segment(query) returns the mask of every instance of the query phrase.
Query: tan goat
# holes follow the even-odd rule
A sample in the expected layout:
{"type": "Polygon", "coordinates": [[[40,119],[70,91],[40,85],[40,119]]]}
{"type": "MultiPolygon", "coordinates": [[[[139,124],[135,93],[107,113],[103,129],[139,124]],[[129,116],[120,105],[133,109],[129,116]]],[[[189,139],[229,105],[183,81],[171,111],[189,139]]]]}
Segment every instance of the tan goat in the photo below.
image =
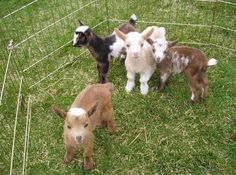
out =
{"type": "Polygon", "coordinates": [[[92,157],[93,153],[94,137],[92,131],[98,126],[107,127],[110,133],[116,132],[115,121],[112,107],[111,96],[111,90],[113,85],[110,82],[105,84],[98,84],[87,86],[76,98],[67,113],[53,105],[52,109],[57,115],[64,119],[64,131],[63,135],[66,152],[64,159],[66,163],[71,161],[74,155],[76,146],[77,147],[83,148],[84,167],[87,171],[93,168],[93,159],[92,157]]]}

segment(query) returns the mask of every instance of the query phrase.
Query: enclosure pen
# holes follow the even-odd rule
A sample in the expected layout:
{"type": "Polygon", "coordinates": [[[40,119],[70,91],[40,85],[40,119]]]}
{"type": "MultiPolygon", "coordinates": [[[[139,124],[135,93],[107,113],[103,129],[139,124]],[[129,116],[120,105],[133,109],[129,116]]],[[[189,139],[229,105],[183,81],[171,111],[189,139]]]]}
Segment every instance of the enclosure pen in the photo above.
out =
{"type": "MultiPolygon", "coordinates": [[[[153,0],[66,0],[29,0],[15,1],[0,1],[0,125],[0,174],[83,174],[82,160],[77,158],[69,165],[63,164],[63,146],[61,136],[63,124],[51,113],[51,105],[55,103],[65,108],[71,104],[72,100],[86,85],[96,83],[97,79],[97,73],[95,62],[87,49],[73,48],[71,44],[73,34],[80,20],[87,25],[99,36],[109,36],[119,24],[127,21],[133,13],[137,16],[137,30],[141,32],[147,27],[153,25],[166,27],[167,39],[172,41],[179,38],[179,44],[201,49],[209,58],[214,57],[220,62],[215,68],[209,68],[208,72],[210,85],[209,90],[210,98],[193,106],[187,104],[186,99],[189,95],[189,88],[182,81],[181,77],[173,76],[170,80],[170,85],[163,92],[155,93],[152,89],[146,97],[140,95],[136,88],[131,94],[126,94],[124,88],[126,80],[126,73],[124,65],[118,60],[112,60],[107,78],[115,85],[113,96],[113,104],[118,132],[112,136],[102,133],[99,129],[95,131],[95,167],[91,174],[236,174],[235,141],[236,131],[235,127],[236,101],[235,89],[236,85],[236,58],[236,5],[235,1],[213,0],[165,0],[161,1],[153,0]]],[[[150,88],[157,86],[156,81],[159,77],[158,70],[150,81],[150,88]]]]}

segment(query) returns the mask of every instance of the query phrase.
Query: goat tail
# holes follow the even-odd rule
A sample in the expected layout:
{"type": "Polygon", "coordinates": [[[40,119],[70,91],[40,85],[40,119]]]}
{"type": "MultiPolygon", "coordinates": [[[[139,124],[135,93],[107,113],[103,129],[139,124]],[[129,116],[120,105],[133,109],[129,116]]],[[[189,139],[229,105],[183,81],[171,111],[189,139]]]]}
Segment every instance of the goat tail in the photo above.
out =
{"type": "Polygon", "coordinates": [[[115,90],[114,89],[114,87],[113,83],[111,83],[109,82],[104,85],[111,91],[115,90]]]}
{"type": "Polygon", "coordinates": [[[207,66],[212,66],[217,64],[217,60],[213,58],[209,59],[211,60],[208,60],[207,66]]]}
{"type": "Polygon", "coordinates": [[[129,22],[131,25],[135,26],[136,25],[137,17],[134,13],[133,15],[131,15],[129,22]]]}

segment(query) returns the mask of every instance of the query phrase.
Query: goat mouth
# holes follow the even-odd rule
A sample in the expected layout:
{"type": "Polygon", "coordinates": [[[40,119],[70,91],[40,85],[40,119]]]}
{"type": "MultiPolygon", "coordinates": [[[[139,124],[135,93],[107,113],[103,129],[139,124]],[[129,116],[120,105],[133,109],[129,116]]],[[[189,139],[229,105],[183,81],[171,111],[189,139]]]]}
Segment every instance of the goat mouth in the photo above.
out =
{"type": "Polygon", "coordinates": [[[76,44],[72,44],[73,47],[82,47],[80,45],[76,44]]]}
{"type": "Polygon", "coordinates": [[[82,47],[82,45],[77,43],[75,44],[72,43],[72,45],[71,43],[72,47],[82,47]]]}

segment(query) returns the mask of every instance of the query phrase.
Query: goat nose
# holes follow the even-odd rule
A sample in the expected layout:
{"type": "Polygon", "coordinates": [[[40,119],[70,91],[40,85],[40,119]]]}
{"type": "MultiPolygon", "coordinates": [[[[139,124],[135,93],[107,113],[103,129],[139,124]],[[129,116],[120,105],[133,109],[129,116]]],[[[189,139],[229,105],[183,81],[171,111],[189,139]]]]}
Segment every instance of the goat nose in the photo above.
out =
{"type": "Polygon", "coordinates": [[[138,52],[134,52],[134,57],[138,58],[136,57],[138,57],[138,52]]]}
{"type": "Polygon", "coordinates": [[[159,63],[160,61],[160,57],[156,57],[156,62],[159,63]]]}
{"type": "Polygon", "coordinates": [[[76,136],[77,143],[78,141],[80,143],[82,140],[82,136],[76,136]]]}

